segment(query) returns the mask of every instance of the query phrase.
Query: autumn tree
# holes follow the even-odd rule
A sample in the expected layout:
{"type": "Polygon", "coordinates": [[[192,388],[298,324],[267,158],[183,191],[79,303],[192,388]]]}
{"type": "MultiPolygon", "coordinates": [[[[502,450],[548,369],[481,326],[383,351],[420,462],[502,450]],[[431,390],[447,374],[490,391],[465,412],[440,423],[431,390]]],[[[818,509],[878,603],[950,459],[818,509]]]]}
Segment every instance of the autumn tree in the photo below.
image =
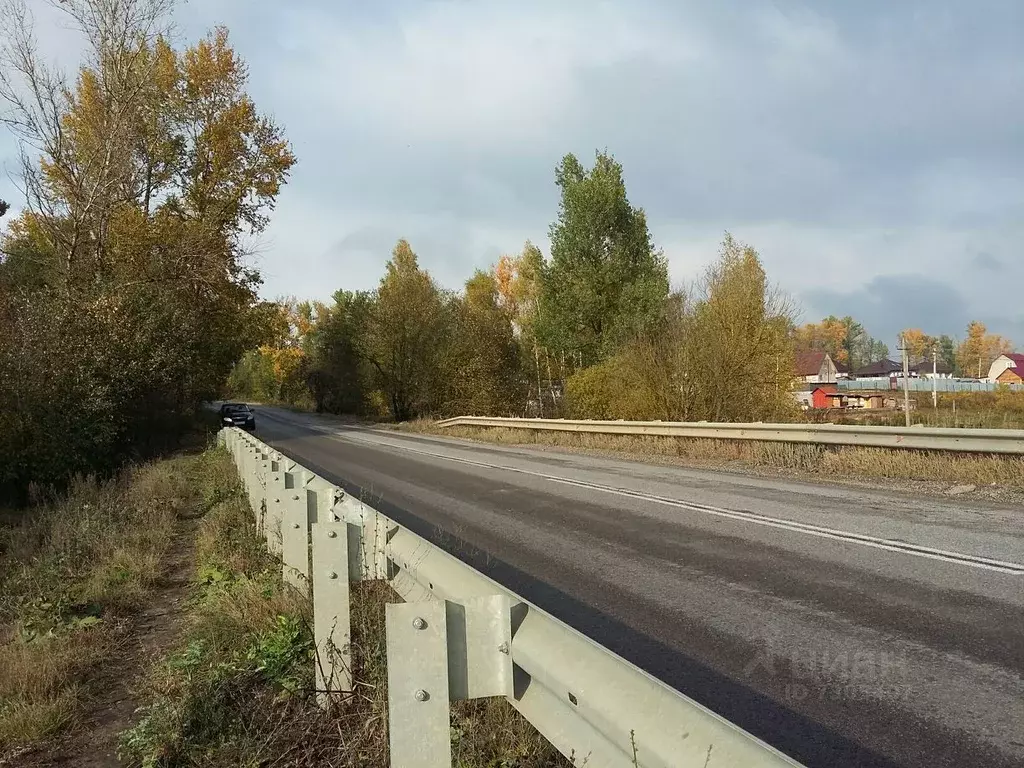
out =
{"type": "Polygon", "coordinates": [[[758,254],[753,247],[736,241],[727,233],[722,245],[718,261],[708,268],[693,297],[695,303],[685,368],[688,374],[686,388],[698,414],[710,420],[768,420],[776,417],[792,401],[788,392],[792,377],[794,351],[787,334],[791,324],[792,308],[787,298],[769,284],[758,254]]]}
{"type": "MultiPolygon", "coordinates": [[[[539,335],[542,285],[545,263],[540,249],[528,241],[518,256],[502,256],[496,265],[494,271],[499,303],[509,314],[520,352],[522,370],[529,373],[531,396],[538,408],[537,415],[543,416],[547,410],[544,400],[545,389],[541,381],[553,378],[547,371],[551,368],[550,352],[541,342],[539,335]]],[[[556,362],[556,370],[559,377],[563,376],[560,356],[556,362]]],[[[555,403],[548,403],[547,408],[554,408],[555,403]]]]}
{"type": "Polygon", "coordinates": [[[794,410],[790,392],[794,352],[791,338],[792,310],[789,300],[769,283],[756,250],[726,235],[718,259],[690,291],[671,295],[662,303],[661,312],[653,327],[630,342],[614,356],[569,378],[566,393],[573,415],[586,418],[656,418],[678,420],[744,421],[784,419],[794,410]]]}
{"type": "Polygon", "coordinates": [[[839,318],[831,314],[819,323],[808,323],[793,330],[793,342],[797,352],[818,351],[825,351],[839,364],[855,369],[888,356],[888,349],[886,345],[869,335],[862,324],[850,316],[839,318]]]}
{"type": "Polygon", "coordinates": [[[265,341],[256,349],[249,351],[234,367],[228,379],[231,397],[262,402],[279,402],[294,405],[307,405],[310,395],[308,378],[311,372],[311,364],[308,352],[309,338],[316,323],[314,303],[307,301],[300,301],[294,297],[284,297],[273,303],[273,313],[269,320],[265,341]]]}
{"type": "Polygon", "coordinates": [[[445,373],[445,411],[453,415],[516,415],[523,401],[520,353],[513,329],[511,311],[501,304],[496,275],[478,270],[466,283],[464,294],[454,299],[451,325],[447,334],[445,373]]]}
{"type": "Polygon", "coordinates": [[[572,374],[566,382],[566,395],[572,417],[592,419],[681,420],[698,417],[697,405],[691,398],[691,363],[697,340],[694,330],[693,307],[689,305],[689,298],[684,292],[674,292],[665,300],[661,315],[655,325],[629,342],[615,355],[599,363],[572,374]]]}
{"type": "Polygon", "coordinates": [[[540,308],[540,298],[544,267],[544,258],[539,248],[527,240],[519,256],[503,255],[493,269],[498,304],[507,312],[517,336],[533,339],[536,334],[540,308]]]}
{"type": "Polygon", "coordinates": [[[584,366],[609,356],[624,342],[656,321],[668,290],[667,262],[652,244],[643,210],[632,206],[627,198],[621,165],[608,154],[598,152],[592,169],[585,169],[573,154],[566,155],[556,170],[556,182],[561,192],[558,217],[551,227],[551,263],[546,268],[541,287],[542,322],[541,335],[545,346],[571,354],[578,354],[584,366]]]}
{"type": "Polygon", "coordinates": [[[920,360],[931,355],[933,349],[937,343],[936,337],[924,333],[921,329],[912,328],[902,330],[901,337],[904,345],[911,360],[920,360]]]}
{"type": "Polygon", "coordinates": [[[502,262],[489,271],[476,271],[461,294],[449,294],[439,289],[427,273],[419,268],[417,256],[403,239],[396,246],[377,291],[373,293],[336,291],[333,306],[317,306],[304,348],[309,356],[308,388],[319,410],[382,417],[378,404],[383,400],[392,418],[402,420],[423,414],[520,414],[525,395],[519,348],[524,332],[514,329],[512,295],[523,297],[522,309],[529,299],[511,287],[510,281],[522,281],[524,276],[502,278],[502,262]]]}
{"type": "Polygon", "coordinates": [[[981,378],[985,376],[990,365],[999,355],[1012,351],[1013,347],[1012,342],[996,334],[989,334],[985,325],[979,321],[971,321],[966,328],[966,337],[957,349],[956,357],[959,368],[966,375],[981,378]]]}
{"type": "Polygon", "coordinates": [[[420,268],[417,257],[408,242],[402,238],[395,246],[368,313],[363,336],[357,340],[357,353],[372,366],[378,386],[385,395],[393,418],[399,422],[435,410],[439,405],[441,387],[441,357],[450,314],[441,292],[429,274],[420,268]]]}
{"type": "Polygon", "coordinates": [[[856,337],[856,331],[852,327],[854,323],[853,318],[840,319],[834,316],[828,316],[819,323],[809,323],[796,329],[794,333],[794,343],[797,350],[801,352],[812,351],[825,352],[829,354],[835,362],[844,365],[848,365],[850,361],[850,337],[856,337]]]}
{"type": "Polygon", "coordinates": [[[278,127],[260,114],[246,91],[247,71],[221,29],[181,52],[162,37],[171,3],[164,0],[68,0],[55,4],[82,35],[85,53],[73,82],[44,61],[36,49],[32,18],[23,2],[10,0],[5,7],[0,93],[9,106],[5,119],[21,142],[25,207],[0,242],[2,295],[10,327],[0,340],[6,360],[24,371],[50,371],[47,355],[69,368],[76,384],[60,394],[65,417],[76,423],[63,432],[46,428],[45,413],[56,399],[24,376],[0,382],[0,435],[20,461],[3,467],[11,483],[56,481],[70,472],[101,468],[136,453],[188,415],[201,399],[214,396],[241,350],[260,343],[265,330],[255,293],[259,276],[245,265],[244,237],[259,234],[295,159],[278,127]],[[67,432],[81,435],[81,452],[64,447],[67,432]],[[3,422],[11,411],[19,412],[15,422],[3,422]]]}

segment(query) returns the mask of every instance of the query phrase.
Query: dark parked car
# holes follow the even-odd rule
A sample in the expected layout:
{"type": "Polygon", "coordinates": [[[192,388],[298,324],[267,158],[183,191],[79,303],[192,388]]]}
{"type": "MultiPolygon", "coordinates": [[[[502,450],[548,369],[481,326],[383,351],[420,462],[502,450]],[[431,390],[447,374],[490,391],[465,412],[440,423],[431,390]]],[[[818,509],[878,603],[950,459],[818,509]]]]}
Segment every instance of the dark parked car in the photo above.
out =
{"type": "Polygon", "coordinates": [[[225,426],[233,426],[245,429],[249,431],[255,431],[255,414],[245,403],[224,403],[220,409],[220,413],[221,423],[225,426]]]}

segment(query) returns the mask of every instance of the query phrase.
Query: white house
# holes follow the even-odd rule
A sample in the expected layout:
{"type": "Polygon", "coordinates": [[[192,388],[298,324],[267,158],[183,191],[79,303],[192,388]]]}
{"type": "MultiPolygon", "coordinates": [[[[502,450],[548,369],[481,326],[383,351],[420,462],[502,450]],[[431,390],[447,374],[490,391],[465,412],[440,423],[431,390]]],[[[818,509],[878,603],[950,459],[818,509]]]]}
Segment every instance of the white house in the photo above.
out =
{"type": "Polygon", "coordinates": [[[1004,383],[1017,383],[1020,379],[1024,379],[1024,355],[1012,353],[1001,355],[992,362],[987,376],[985,380],[993,383],[997,382],[1004,383]],[[1008,371],[1012,370],[1016,375],[1003,375],[1008,371]]]}

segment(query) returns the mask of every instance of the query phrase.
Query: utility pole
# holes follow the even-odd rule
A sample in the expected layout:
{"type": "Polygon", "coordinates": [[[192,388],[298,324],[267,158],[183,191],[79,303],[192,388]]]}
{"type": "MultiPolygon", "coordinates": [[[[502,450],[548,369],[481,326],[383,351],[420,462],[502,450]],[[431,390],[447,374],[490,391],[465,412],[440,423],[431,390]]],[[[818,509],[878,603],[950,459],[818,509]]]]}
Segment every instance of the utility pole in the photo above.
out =
{"type": "Polygon", "coordinates": [[[933,345],[933,392],[932,390],[933,409],[937,410],[937,345],[933,345]]]}
{"type": "Polygon", "coordinates": [[[911,427],[911,421],[909,401],[909,362],[908,351],[904,336],[900,334],[900,348],[902,352],[903,370],[903,375],[905,419],[905,423],[907,427],[911,427]]]}

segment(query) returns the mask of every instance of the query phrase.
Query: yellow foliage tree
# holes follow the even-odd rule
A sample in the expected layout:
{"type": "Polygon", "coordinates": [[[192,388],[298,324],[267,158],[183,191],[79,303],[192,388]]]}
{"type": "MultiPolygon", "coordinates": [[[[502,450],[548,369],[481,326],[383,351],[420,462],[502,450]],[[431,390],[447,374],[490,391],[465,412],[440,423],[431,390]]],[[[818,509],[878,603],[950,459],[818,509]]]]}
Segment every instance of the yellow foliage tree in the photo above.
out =
{"type": "Polygon", "coordinates": [[[27,2],[5,2],[0,45],[0,90],[5,122],[21,142],[24,211],[0,242],[0,453],[18,458],[5,470],[14,481],[57,482],[74,473],[104,472],[220,390],[226,375],[243,351],[263,342],[269,316],[257,299],[258,274],[245,265],[243,235],[260,232],[295,159],[279,127],[258,112],[246,90],[247,70],[220,28],[188,49],[176,49],[161,32],[171,24],[167,0],[63,0],[53,4],[80,34],[82,59],[70,77],[41,58],[27,2]],[[69,420],[60,433],[49,427],[55,409],[69,420]],[[65,373],[59,384],[52,374],[58,368],[65,373]]]}
{"type": "Polygon", "coordinates": [[[937,338],[933,336],[926,334],[920,329],[914,328],[908,328],[901,331],[901,336],[908,352],[909,358],[923,358],[929,355],[934,347],[937,343],[937,338]]]}
{"type": "MultiPolygon", "coordinates": [[[[522,356],[521,369],[527,373],[535,392],[531,397],[537,405],[537,415],[544,415],[545,410],[542,368],[550,370],[550,360],[546,350],[542,350],[538,337],[538,326],[540,318],[540,302],[544,265],[544,258],[539,248],[527,240],[521,253],[517,256],[503,255],[494,268],[494,274],[499,304],[508,312],[514,332],[519,341],[519,348],[522,356]],[[545,361],[542,367],[542,355],[545,361]]],[[[564,375],[559,366],[555,366],[560,375],[564,375]]]]}
{"type": "Polygon", "coordinates": [[[808,323],[795,329],[793,336],[794,346],[797,352],[818,351],[827,352],[835,362],[844,365],[850,365],[850,355],[846,344],[850,329],[850,323],[843,319],[830,316],[825,318],[818,324],[808,323]]]}
{"type": "Polygon", "coordinates": [[[997,356],[1013,351],[1013,345],[1011,341],[997,334],[989,334],[985,325],[979,321],[971,321],[968,325],[966,331],[966,337],[957,350],[957,363],[965,375],[974,376],[981,379],[986,373],[988,368],[997,356]]]}

